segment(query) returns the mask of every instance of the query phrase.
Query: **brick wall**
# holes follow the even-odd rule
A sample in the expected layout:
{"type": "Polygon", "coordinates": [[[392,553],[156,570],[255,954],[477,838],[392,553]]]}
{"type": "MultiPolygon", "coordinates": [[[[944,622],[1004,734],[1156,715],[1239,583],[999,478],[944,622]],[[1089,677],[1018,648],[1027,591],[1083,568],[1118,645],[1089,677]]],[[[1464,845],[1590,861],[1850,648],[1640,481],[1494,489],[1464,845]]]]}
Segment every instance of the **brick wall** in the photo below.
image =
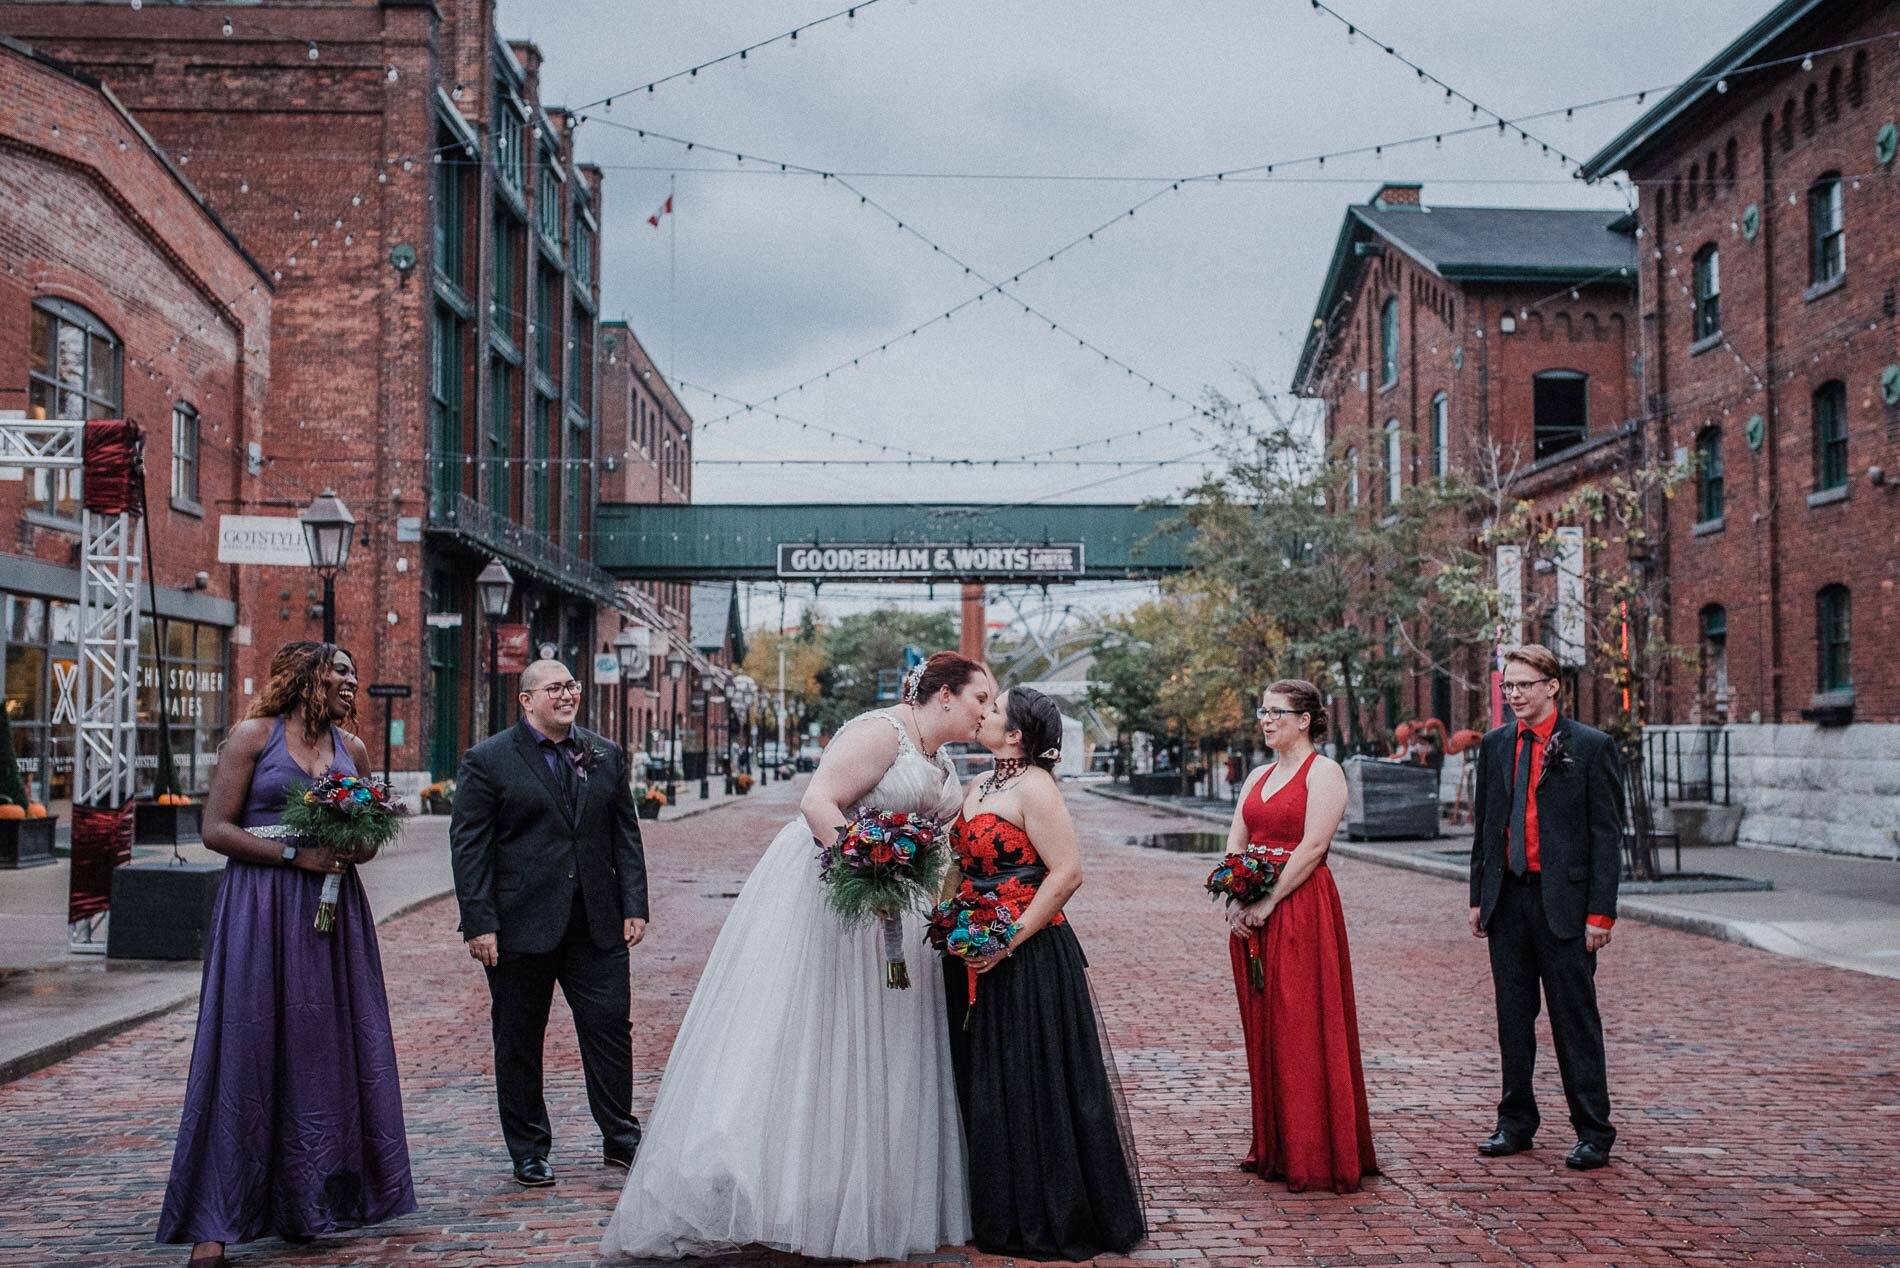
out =
{"type": "MultiPolygon", "coordinates": [[[[1719,606],[1726,614],[1727,709],[1718,708],[1713,647],[1672,682],[1671,713],[1675,720],[1799,723],[1819,687],[1817,595],[1824,586],[1843,585],[1852,593],[1850,662],[1856,721],[1900,722],[1900,672],[1880,637],[1900,616],[1899,493],[1867,472],[1900,467],[1900,411],[1883,398],[1881,375],[1900,360],[1893,329],[1900,242],[1900,191],[1876,153],[1879,130],[1900,112],[1900,51],[1891,40],[1879,40],[1769,73],[1737,75],[1731,89],[1674,126],[1664,146],[1631,169],[1641,188],[1643,321],[1652,346],[1648,384],[1659,409],[1657,448],[1694,450],[1702,436],[1719,437],[1724,489],[1722,515],[1705,521],[1694,497],[1678,499],[1669,512],[1670,637],[1696,647],[1704,611],[1719,606]],[[1810,262],[1808,193],[1819,177],[1840,174],[1846,267],[1838,282],[1815,285],[1810,262]],[[1846,483],[1839,490],[1817,491],[1812,397],[1830,380],[1844,384],[1847,422],[1846,483]],[[1698,341],[1693,323],[1696,256],[1712,246],[1720,262],[1720,335],[1698,341]],[[1749,419],[1759,417],[1758,445],[1749,443],[1749,419]]],[[[1794,39],[1800,47],[1832,46],[1892,32],[1896,4],[1826,6],[1794,39]]]]}

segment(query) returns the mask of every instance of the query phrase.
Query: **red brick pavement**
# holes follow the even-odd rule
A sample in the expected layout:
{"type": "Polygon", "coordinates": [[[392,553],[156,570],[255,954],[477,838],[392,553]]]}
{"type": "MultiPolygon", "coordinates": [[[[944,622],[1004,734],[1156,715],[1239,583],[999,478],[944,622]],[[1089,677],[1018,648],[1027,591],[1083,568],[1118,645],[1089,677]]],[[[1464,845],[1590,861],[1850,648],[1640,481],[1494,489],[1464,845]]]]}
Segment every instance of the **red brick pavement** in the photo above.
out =
{"type": "MultiPolygon", "coordinates": [[[[1215,1265],[1495,1263],[1900,1263],[1900,984],[1635,924],[1621,924],[1601,969],[1620,1142],[1613,1167],[1586,1175],[1565,1171],[1563,1107],[1547,1045],[1540,1072],[1548,1122],[1536,1153],[1489,1163],[1471,1149],[1490,1128],[1496,1078],[1485,955],[1465,931],[1462,888],[1415,874],[1344,860],[1337,867],[1352,932],[1374,1132],[1385,1173],[1358,1195],[1291,1194],[1234,1168],[1245,1147],[1245,1081],[1222,923],[1198,888],[1205,860],[1119,844],[1126,833],[1193,826],[1081,794],[1072,798],[1088,845],[1089,881],[1072,907],[1114,1040],[1141,1153],[1153,1235],[1131,1258],[1195,1260],[1215,1265]]],[[[237,1264],[455,1265],[586,1264],[617,1193],[619,1174],[597,1166],[571,1030],[558,1007],[549,1052],[559,1186],[526,1192],[510,1182],[492,1108],[485,988],[453,934],[453,905],[441,902],[390,924],[383,936],[421,1211],[376,1231],[295,1248],[277,1240],[236,1249],[237,1264]]],[[[182,1096],[193,1014],[160,1019],[0,1091],[0,1264],[177,1264],[184,1251],[150,1244],[182,1096]]],[[[729,898],[790,807],[776,787],[771,796],[650,832],[656,925],[635,963],[637,1106],[649,1105],[674,1031],[729,898]]],[[[997,1261],[952,1247],[926,1260],[987,1266],[997,1261]]]]}

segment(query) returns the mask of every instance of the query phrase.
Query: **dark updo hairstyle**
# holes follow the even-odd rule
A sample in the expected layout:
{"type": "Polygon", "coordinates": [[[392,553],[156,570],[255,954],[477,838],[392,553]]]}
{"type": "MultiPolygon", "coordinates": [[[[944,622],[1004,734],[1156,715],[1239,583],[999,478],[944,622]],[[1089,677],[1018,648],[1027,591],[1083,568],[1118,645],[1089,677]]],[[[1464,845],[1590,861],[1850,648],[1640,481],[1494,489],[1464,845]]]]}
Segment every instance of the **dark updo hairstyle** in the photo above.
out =
{"type": "Polygon", "coordinates": [[[1322,697],[1317,687],[1309,681],[1298,679],[1282,679],[1271,683],[1262,694],[1277,694],[1286,697],[1293,711],[1309,714],[1311,719],[1308,735],[1314,746],[1318,745],[1326,738],[1329,724],[1322,697]]]}
{"type": "Polygon", "coordinates": [[[1006,730],[1020,732],[1025,757],[1031,764],[1052,772],[1059,757],[1063,734],[1063,720],[1059,709],[1051,698],[1032,688],[1017,686],[1007,689],[1006,730]]]}
{"type": "Polygon", "coordinates": [[[960,693],[972,678],[987,673],[986,667],[980,662],[952,651],[941,651],[931,655],[922,665],[913,669],[907,680],[908,689],[902,702],[917,705],[929,700],[941,689],[948,688],[953,695],[960,693]]]}

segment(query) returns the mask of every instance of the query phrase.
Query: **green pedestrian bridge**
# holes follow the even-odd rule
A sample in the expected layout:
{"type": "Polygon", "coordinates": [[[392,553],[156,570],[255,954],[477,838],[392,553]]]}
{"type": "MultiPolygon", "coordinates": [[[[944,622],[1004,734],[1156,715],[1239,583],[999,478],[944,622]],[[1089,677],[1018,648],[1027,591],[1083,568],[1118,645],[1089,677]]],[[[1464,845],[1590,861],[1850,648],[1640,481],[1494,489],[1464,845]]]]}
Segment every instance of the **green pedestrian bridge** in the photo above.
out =
{"type": "Polygon", "coordinates": [[[693,504],[643,505],[606,503],[596,509],[595,563],[614,577],[627,580],[868,581],[966,583],[1052,583],[1157,577],[1187,568],[1180,507],[1126,504],[970,505],[948,504],[693,504]]]}

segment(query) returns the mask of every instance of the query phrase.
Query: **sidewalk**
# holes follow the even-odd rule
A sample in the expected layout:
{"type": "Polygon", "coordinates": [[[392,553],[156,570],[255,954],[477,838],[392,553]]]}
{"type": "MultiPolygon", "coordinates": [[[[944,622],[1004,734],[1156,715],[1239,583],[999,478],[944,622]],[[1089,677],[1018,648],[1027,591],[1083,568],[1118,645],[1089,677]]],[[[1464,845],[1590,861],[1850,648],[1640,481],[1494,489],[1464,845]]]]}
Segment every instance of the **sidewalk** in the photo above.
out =
{"type": "MultiPolygon", "coordinates": [[[[1618,919],[1641,921],[1732,942],[1782,955],[1889,978],[1900,978],[1900,864],[1848,856],[1739,847],[1682,850],[1682,871],[1716,873],[1772,883],[1767,891],[1620,895],[1618,919]]],[[[1463,882],[1468,876],[1468,865],[1445,852],[1469,853],[1470,829],[1448,825],[1438,840],[1355,842],[1339,836],[1331,848],[1337,854],[1463,882]]],[[[1114,785],[1084,785],[1094,795],[1224,826],[1231,821],[1232,804],[1196,798],[1137,797],[1114,785]]],[[[1674,851],[1665,851],[1664,865],[1674,867],[1674,851]]]]}
{"type": "MultiPolygon", "coordinates": [[[[69,869],[64,858],[57,865],[0,874],[0,1084],[60,1061],[147,1019],[194,1003],[200,990],[202,961],[134,961],[71,955],[66,949],[69,869]]],[[[449,816],[422,815],[409,820],[395,845],[360,873],[379,926],[453,891],[448,845],[449,816]]],[[[749,799],[723,794],[723,780],[714,780],[709,799],[697,799],[697,784],[682,785],[682,804],[663,808],[660,820],[641,823],[648,847],[664,848],[669,842],[668,825],[749,799]]],[[[790,809],[803,785],[803,780],[754,787],[750,800],[784,800],[790,809]]],[[[216,862],[218,857],[198,844],[180,848],[188,863],[216,862]]],[[[137,847],[134,861],[159,861],[171,857],[168,847],[137,847]]],[[[442,918],[453,923],[452,908],[442,918]]]]}

